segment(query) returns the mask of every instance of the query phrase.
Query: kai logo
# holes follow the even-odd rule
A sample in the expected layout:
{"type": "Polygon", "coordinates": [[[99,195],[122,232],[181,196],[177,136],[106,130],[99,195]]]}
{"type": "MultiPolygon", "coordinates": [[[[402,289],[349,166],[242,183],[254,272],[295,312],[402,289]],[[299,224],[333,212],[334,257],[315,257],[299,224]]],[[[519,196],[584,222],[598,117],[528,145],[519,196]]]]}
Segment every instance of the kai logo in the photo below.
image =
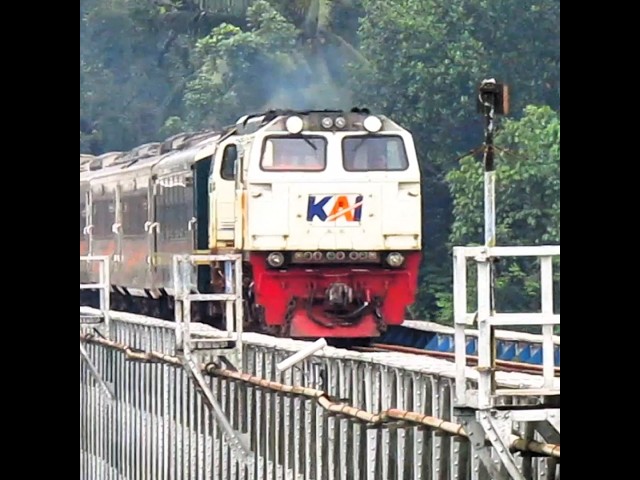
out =
{"type": "Polygon", "coordinates": [[[361,221],[363,200],[363,196],[358,194],[335,194],[333,195],[309,195],[307,211],[307,221],[314,223],[330,224],[356,225],[361,221]]]}

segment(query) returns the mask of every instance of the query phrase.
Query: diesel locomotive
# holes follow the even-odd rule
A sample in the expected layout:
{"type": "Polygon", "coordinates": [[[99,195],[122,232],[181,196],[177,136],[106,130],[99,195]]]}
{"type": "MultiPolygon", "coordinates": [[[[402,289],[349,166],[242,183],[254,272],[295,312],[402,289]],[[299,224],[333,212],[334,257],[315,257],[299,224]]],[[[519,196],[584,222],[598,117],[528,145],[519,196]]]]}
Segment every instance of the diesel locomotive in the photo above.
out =
{"type": "MultiPolygon", "coordinates": [[[[177,254],[242,253],[245,328],[298,339],[336,339],[377,338],[388,326],[403,323],[406,307],[414,301],[421,258],[421,174],[412,135],[389,118],[359,109],[348,111],[271,111],[243,117],[227,128],[180,134],[157,143],[146,144],[126,152],[111,152],[98,156],[80,155],[80,255],[108,255],[110,260],[112,308],[164,318],[173,318],[172,257],[177,254]]],[[[215,263],[194,266],[194,289],[200,293],[224,292],[225,270],[215,263]]],[[[217,304],[194,304],[192,319],[217,326],[224,322],[224,311],[217,304]]],[[[97,269],[81,261],[81,283],[97,283],[97,269]]],[[[81,290],[81,305],[95,304],[95,292],[81,290]]]]}

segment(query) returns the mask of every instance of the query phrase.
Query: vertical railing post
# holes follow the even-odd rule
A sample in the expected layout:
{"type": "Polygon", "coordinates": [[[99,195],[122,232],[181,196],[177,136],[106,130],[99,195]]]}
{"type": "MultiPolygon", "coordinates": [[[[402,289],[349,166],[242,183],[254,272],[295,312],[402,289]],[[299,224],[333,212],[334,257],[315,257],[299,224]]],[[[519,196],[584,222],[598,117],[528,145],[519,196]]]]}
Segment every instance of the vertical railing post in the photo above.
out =
{"type": "Polygon", "coordinates": [[[110,265],[109,258],[108,256],[103,259],[102,265],[103,263],[103,278],[101,282],[104,286],[104,289],[100,292],[103,293],[103,298],[101,298],[101,302],[102,310],[104,318],[105,334],[106,338],[110,338],[110,269],[110,265]]]}
{"type": "Polygon", "coordinates": [[[173,274],[174,302],[174,320],[176,324],[175,327],[176,349],[183,349],[183,340],[184,342],[182,319],[183,321],[182,288],[180,270],[180,257],[176,255],[173,258],[172,270],[173,274]]]}
{"type": "Polygon", "coordinates": [[[453,307],[454,309],[454,327],[455,331],[454,342],[456,369],[456,390],[455,395],[456,403],[462,405],[467,403],[466,394],[466,337],[465,333],[466,325],[466,318],[468,313],[467,300],[467,282],[466,259],[464,254],[464,250],[459,247],[454,247],[453,251],[454,263],[453,275],[454,291],[453,307]]]}
{"type": "MultiPolygon", "coordinates": [[[[541,282],[541,312],[545,320],[553,321],[553,269],[551,256],[544,256],[540,258],[541,282]]],[[[554,359],[553,324],[542,324],[543,344],[543,366],[544,388],[553,388],[554,378],[554,359]]]]}
{"type": "Polygon", "coordinates": [[[491,314],[491,258],[487,256],[477,260],[477,278],[478,338],[478,370],[479,374],[478,391],[478,408],[490,408],[493,387],[494,369],[494,350],[492,328],[490,320],[491,314]]]}
{"type": "Polygon", "coordinates": [[[104,291],[105,279],[105,263],[104,259],[99,259],[98,263],[99,277],[98,275],[99,291],[99,308],[102,313],[104,312],[105,302],[105,295],[104,291]]]}
{"type": "Polygon", "coordinates": [[[181,284],[182,321],[182,335],[183,349],[190,347],[189,343],[191,339],[190,331],[191,313],[191,301],[190,297],[191,289],[191,266],[192,266],[189,255],[180,256],[180,267],[179,272],[181,284]]]}
{"type": "Polygon", "coordinates": [[[239,255],[235,262],[235,293],[236,297],[235,304],[235,329],[237,337],[236,340],[236,346],[238,357],[238,367],[242,370],[244,369],[243,350],[242,338],[243,334],[244,312],[243,305],[243,268],[242,261],[243,263],[242,255],[239,255]]]}
{"type": "MultiPolygon", "coordinates": [[[[225,274],[225,294],[234,294],[234,266],[233,262],[228,260],[224,262],[225,274]]],[[[233,315],[234,302],[226,300],[225,303],[225,320],[226,330],[230,336],[234,329],[235,323],[233,315]]]]}

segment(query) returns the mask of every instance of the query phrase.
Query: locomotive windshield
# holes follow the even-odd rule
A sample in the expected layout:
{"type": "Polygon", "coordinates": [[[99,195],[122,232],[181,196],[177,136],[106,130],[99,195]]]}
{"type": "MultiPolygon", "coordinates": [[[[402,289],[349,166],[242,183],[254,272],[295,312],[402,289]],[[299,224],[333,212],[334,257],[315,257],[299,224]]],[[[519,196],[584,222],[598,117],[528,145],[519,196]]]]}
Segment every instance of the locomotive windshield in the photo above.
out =
{"type": "Polygon", "coordinates": [[[309,136],[301,137],[270,137],[266,139],[263,149],[261,163],[262,170],[273,171],[321,171],[325,169],[326,165],[326,148],[327,142],[324,137],[313,137],[309,136]]]}
{"type": "Polygon", "coordinates": [[[397,136],[356,136],[343,139],[343,157],[344,167],[346,171],[401,171],[408,169],[408,162],[402,138],[397,136]]]}

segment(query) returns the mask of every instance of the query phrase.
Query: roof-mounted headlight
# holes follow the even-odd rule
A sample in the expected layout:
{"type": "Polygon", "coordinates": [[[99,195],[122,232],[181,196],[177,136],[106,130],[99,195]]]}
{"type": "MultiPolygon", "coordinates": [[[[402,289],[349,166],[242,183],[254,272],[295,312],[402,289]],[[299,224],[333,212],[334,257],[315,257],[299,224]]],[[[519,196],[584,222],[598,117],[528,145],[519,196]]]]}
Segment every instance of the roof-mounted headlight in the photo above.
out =
{"type": "Polygon", "coordinates": [[[301,117],[296,116],[292,116],[286,119],[285,125],[288,132],[292,134],[297,134],[303,131],[304,123],[301,117]]]}
{"type": "Polygon", "coordinates": [[[372,133],[375,133],[380,131],[382,127],[382,121],[377,117],[372,115],[365,118],[365,119],[363,123],[364,128],[368,131],[372,133]]]}
{"type": "Polygon", "coordinates": [[[345,127],[346,125],[346,119],[342,117],[338,117],[335,121],[335,125],[336,127],[341,129],[345,127]]]}

